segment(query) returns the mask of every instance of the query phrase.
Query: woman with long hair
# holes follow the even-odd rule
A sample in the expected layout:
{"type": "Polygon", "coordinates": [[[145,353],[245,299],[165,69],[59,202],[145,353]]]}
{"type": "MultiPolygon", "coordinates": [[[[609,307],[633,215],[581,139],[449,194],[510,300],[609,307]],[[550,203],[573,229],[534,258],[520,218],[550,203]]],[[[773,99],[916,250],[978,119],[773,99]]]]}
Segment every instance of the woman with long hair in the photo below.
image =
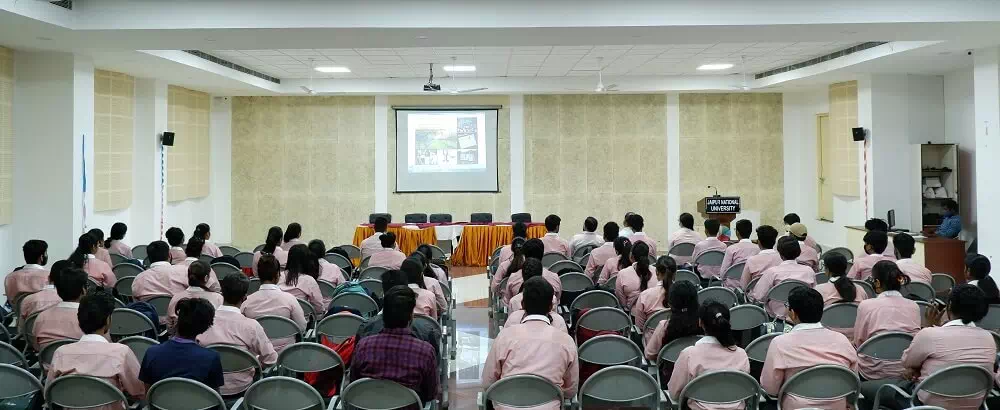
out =
{"type": "Polygon", "coordinates": [[[261,250],[254,252],[253,265],[253,269],[255,276],[257,273],[258,262],[262,254],[269,254],[274,256],[278,261],[283,269],[287,263],[288,253],[280,247],[281,242],[283,238],[283,232],[281,228],[277,226],[272,226],[268,231],[264,245],[261,250]]]}
{"type": "MultiPolygon", "coordinates": [[[[858,307],[853,334],[854,345],[859,346],[876,334],[884,332],[900,332],[915,334],[921,329],[922,319],[919,306],[913,301],[903,296],[901,292],[902,287],[910,283],[910,278],[901,272],[893,261],[883,260],[873,265],[871,278],[873,287],[878,296],[861,302],[858,307]]],[[[898,362],[883,361],[864,355],[859,355],[859,371],[867,380],[873,380],[900,376],[903,371],[902,364],[898,362]]]]}
{"type": "Polygon", "coordinates": [[[824,256],[824,260],[825,274],[830,277],[828,282],[816,286],[815,288],[823,297],[825,307],[835,303],[859,303],[867,298],[867,294],[861,286],[854,283],[851,279],[847,277],[848,263],[847,258],[840,254],[833,253],[824,256]]]}
{"type": "Polygon", "coordinates": [[[219,247],[210,241],[211,237],[211,227],[206,223],[199,223],[196,227],[191,236],[191,238],[197,238],[203,240],[203,247],[201,254],[216,258],[223,256],[223,255],[219,247]]]}
{"type": "Polygon", "coordinates": [[[213,292],[209,287],[208,283],[210,276],[211,270],[208,264],[200,261],[194,261],[188,268],[188,281],[189,287],[185,290],[174,295],[168,305],[168,314],[167,321],[168,331],[174,335],[178,316],[175,308],[183,299],[198,298],[208,300],[216,309],[225,302],[221,294],[213,292]]]}
{"type": "MultiPolygon", "coordinates": [[[[730,309],[718,301],[708,301],[699,308],[699,323],[705,334],[694,346],[684,349],[680,354],[672,370],[667,387],[672,397],[679,397],[680,393],[689,382],[704,373],[721,370],[734,370],[749,374],[750,368],[748,356],[744,350],[738,346],[733,334],[730,322],[730,309]]],[[[720,408],[715,406],[708,407],[689,399],[688,407],[693,408],[720,408]]],[[[740,408],[735,405],[725,405],[724,408],[740,408]]]]}
{"type": "Polygon", "coordinates": [[[438,318],[438,307],[434,293],[426,288],[423,272],[423,268],[422,264],[418,258],[411,257],[404,260],[401,265],[401,271],[406,274],[408,285],[416,294],[416,304],[413,312],[417,314],[421,314],[435,318],[438,318]]]}
{"type": "Polygon", "coordinates": [[[449,303],[443,290],[443,286],[448,286],[441,283],[435,276],[433,272],[428,267],[432,263],[421,254],[423,253],[415,252],[408,258],[412,259],[421,264],[424,288],[431,291],[434,295],[438,312],[443,312],[447,310],[449,303]]]}
{"type": "Polygon", "coordinates": [[[653,332],[653,329],[645,329],[646,320],[655,313],[668,308],[668,295],[677,270],[677,265],[673,258],[669,256],[661,256],[656,262],[655,267],[657,280],[661,286],[652,286],[641,292],[635,304],[632,309],[632,314],[635,318],[635,324],[643,333],[644,344],[647,343],[653,332]]]}
{"type": "Polygon", "coordinates": [[[319,268],[319,275],[318,279],[326,281],[336,286],[347,281],[347,276],[339,266],[329,262],[325,259],[326,251],[325,243],[321,240],[315,238],[308,243],[308,247],[319,268]]]}
{"type": "Polygon", "coordinates": [[[659,323],[645,346],[644,353],[648,360],[655,362],[661,348],[670,342],[680,338],[703,334],[699,324],[698,307],[698,286],[690,282],[680,281],[672,285],[668,297],[668,303],[671,314],[670,318],[659,323]]]}
{"type": "Polygon", "coordinates": [[[298,244],[305,244],[300,240],[302,233],[302,228],[300,224],[296,222],[291,222],[287,227],[282,238],[283,240],[281,247],[286,251],[290,251],[291,247],[292,247],[298,244]]]}
{"type": "Polygon", "coordinates": [[[523,247],[527,239],[519,237],[515,237],[510,246],[512,255],[510,259],[500,263],[497,270],[494,274],[491,284],[491,288],[494,293],[498,293],[501,282],[509,277],[513,273],[521,270],[524,262],[523,247]]]}
{"type": "MultiPolygon", "coordinates": [[[[431,246],[426,244],[423,244],[417,247],[416,252],[418,252],[424,256],[425,261],[427,261],[427,270],[433,272],[435,278],[440,282],[444,283],[448,281],[448,271],[434,263],[433,252],[431,246]]],[[[428,275],[426,271],[424,275],[428,275]]]]}
{"type": "Polygon", "coordinates": [[[966,276],[971,279],[968,283],[979,287],[985,293],[987,304],[996,304],[1000,303],[1000,292],[994,279],[990,276],[991,266],[990,260],[985,256],[978,254],[971,254],[965,259],[966,271],[966,276]]]}
{"type": "Polygon", "coordinates": [[[95,228],[92,229],[87,232],[96,239],[98,246],[97,252],[95,254],[96,258],[104,262],[110,266],[113,266],[110,256],[110,252],[106,249],[104,240],[105,238],[104,232],[101,229],[95,228]]]}
{"type": "Polygon", "coordinates": [[[626,312],[631,311],[641,293],[649,288],[656,286],[657,281],[650,269],[649,254],[649,247],[643,242],[638,242],[631,248],[631,255],[630,260],[634,263],[618,272],[618,278],[615,285],[615,294],[618,298],[621,305],[626,312]]]}
{"type": "Polygon", "coordinates": [[[96,254],[100,248],[97,239],[89,233],[84,233],[78,239],[78,244],[72,254],[67,258],[74,268],[82,269],[87,272],[88,276],[100,285],[109,288],[113,288],[116,281],[111,265],[97,258],[96,254]]]}
{"type": "Polygon", "coordinates": [[[598,279],[598,285],[604,285],[613,276],[617,275],[620,270],[626,268],[632,264],[630,257],[633,244],[628,237],[620,236],[614,240],[613,245],[616,255],[610,258],[606,261],[598,279]]]}
{"type": "Polygon", "coordinates": [[[302,243],[291,247],[288,253],[287,263],[283,278],[279,286],[281,290],[291,294],[297,298],[304,300],[312,305],[317,317],[322,315],[327,311],[324,303],[322,293],[316,280],[319,274],[319,267],[317,262],[307,246],[302,243]]]}
{"type": "Polygon", "coordinates": [[[108,238],[105,242],[105,246],[110,252],[115,253],[124,257],[127,259],[133,259],[133,255],[130,247],[122,241],[127,233],[127,225],[121,222],[117,222],[112,225],[108,238]]]}

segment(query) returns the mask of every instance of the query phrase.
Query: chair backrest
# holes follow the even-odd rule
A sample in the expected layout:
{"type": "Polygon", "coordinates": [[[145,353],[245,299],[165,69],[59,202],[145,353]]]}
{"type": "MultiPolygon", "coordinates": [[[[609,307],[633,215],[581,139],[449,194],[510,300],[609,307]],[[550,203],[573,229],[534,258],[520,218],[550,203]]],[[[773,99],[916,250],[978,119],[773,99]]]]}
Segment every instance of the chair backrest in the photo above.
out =
{"type": "Polygon", "coordinates": [[[938,323],[931,323],[927,320],[926,313],[927,309],[933,306],[928,302],[918,300],[914,302],[918,305],[921,321],[921,326],[923,327],[934,326],[938,323]]]}
{"type": "Polygon", "coordinates": [[[4,363],[0,365],[0,380],[3,380],[0,384],[0,399],[6,399],[24,396],[33,393],[42,391],[43,387],[39,380],[28,371],[20,367],[4,363]]]}
{"type": "Polygon", "coordinates": [[[570,272],[560,276],[561,283],[563,292],[581,292],[594,286],[594,284],[590,277],[582,273],[570,272]]]}
{"type": "Polygon", "coordinates": [[[217,391],[195,380],[177,377],[173,377],[161,380],[153,385],[147,393],[147,400],[150,409],[167,410],[182,410],[205,409],[225,409],[225,402],[217,391]]]}
{"type": "Polygon", "coordinates": [[[128,259],[116,253],[112,252],[109,254],[112,265],[112,266],[116,266],[119,264],[124,263],[128,261],[128,259]]]}
{"type": "Polygon", "coordinates": [[[228,263],[222,262],[218,262],[211,265],[211,269],[215,272],[217,277],[220,281],[224,278],[230,275],[243,275],[242,269],[228,263]]]}
{"type": "Polygon", "coordinates": [[[437,329],[439,334],[443,334],[441,327],[441,325],[438,320],[429,316],[421,314],[412,314],[412,320],[414,324],[419,323],[423,323],[424,326],[429,326],[437,329]]]}
{"type": "Polygon", "coordinates": [[[365,317],[373,316],[379,310],[378,306],[372,298],[366,295],[355,293],[341,293],[335,297],[331,302],[331,306],[343,306],[356,309],[365,317]]]}
{"type": "Polygon", "coordinates": [[[769,333],[759,337],[750,343],[745,350],[750,360],[762,363],[765,361],[770,344],[774,338],[781,335],[781,333],[769,333]]]}
{"type": "Polygon", "coordinates": [[[819,365],[803,370],[789,378],[781,388],[778,397],[778,401],[782,401],[786,395],[792,394],[801,398],[824,400],[842,398],[846,398],[849,408],[856,408],[858,398],[860,390],[860,381],[857,373],[845,367],[833,365],[819,365]]]}
{"type": "Polygon", "coordinates": [[[516,223],[521,222],[526,224],[531,222],[531,214],[529,213],[516,213],[511,215],[511,221],[512,223],[516,223]]]}
{"type": "Polygon", "coordinates": [[[999,334],[995,331],[990,331],[990,333],[997,347],[998,351],[1000,351],[1000,334],[999,334]]]}
{"type": "Polygon", "coordinates": [[[815,274],[815,281],[817,285],[827,283],[829,282],[829,277],[826,273],[822,272],[815,274]]]}
{"type": "Polygon", "coordinates": [[[693,400],[705,404],[712,404],[747,403],[746,408],[753,409],[757,408],[759,394],[761,389],[759,383],[750,375],[744,372],[728,370],[721,370],[704,373],[687,383],[676,400],[680,409],[688,409],[687,400],[693,400]]]}
{"type": "Polygon", "coordinates": [[[625,337],[617,335],[606,334],[593,337],[581,344],[578,350],[578,356],[581,362],[593,364],[600,366],[627,365],[638,366],[642,360],[644,354],[639,347],[629,339],[625,337]]]}
{"type": "Polygon", "coordinates": [[[789,279],[782,282],[770,289],[765,298],[766,300],[786,302],[791,291],[796,288],[801,287],[809,287],[809,285],[802,281],[789,279]]]}
{"type": "Polygon", "coordinates": [[[662,347],[657,356],[657,367],[660,367],[660,363],[664,362],[664,361],[672,363],[676,362],[681,352],[686,348],[694,345],[703,336],[687,336],[673,340],[662,347]]]}
{"type": "Polygon", "coordinates": [[[214,258],[213,256],[203,254],[198,257],[198,260],[206,264],[211,265],[214,258]]]}
{"type": "Polygon", "coordinates": [[[535,375],[527,374],[521,374],[502,378],[487,387],[484,397],[485,402],[494,406],[501,405],[517,408],[538,407],[550,402],[563,403],[562,390],[546,379],[535,375]]]}
{"type": "Polygon", "coordinates": [[[701,289],[698,293],[698,299],[699,305],[703,304],[708,301],[713,300],[721,303],[727,307],[732,307],[738,303],[738,298],[734,291],[730,289],[717,286],[701,289]]]}
{"type": "Polygon", "coordinates": [[[425,213],[412,213],[404,215],[404,223],[427,223],[428,219],[428,215],[425,213]]]}
{"type": "Polygon", "coordinates": [[[985,329],[992,330],[996,330],[1000,329],[1000,304],[990,304],[987,313],[985,317],[976,323],[978,327],[985,329]]]}
{"type": "Polygon", "coordinates": [[[932,280],[931,285],[935,291],[940,294],[944,294],[950,292],[955,285],[955,279],[951,275],[942,273],[933,273],[932,276],[932,280]]]}
{"type": "Polygon", "coordinates": [[[365,267],[361,272],[358,278],[362,280],[367,279],[380,279],[383,273],[388,272],[388,269],[383,267],[365,267]]]}
{"type": "MultiPolygon", "coordinates": [[[[604,287],[610,289],[615,289],[616,287],[617,278],[617,274],[612,274],[609,278],[607,282],[606,281],[604,287]]],[[[597,271],[602,271],[603,269],[603,265],[602,267],[597,271]]]]}
{"type": "Polygon", "coordinates": [[[324,255],[324,259],[329,262],[341,268],[342,270],[349,271],[353,268],[351,261],[343,255],[336,253],[329,253],[324,255]]]}
{"type": "Polygon", "coordinates": [[[0,364],[14,365],[23,368],[27,368],[28,362],[20,350],[5,342],[0,342],[0,364]]]}
{"type": "Polygon", "coordinates": [[[322,296],[325,298],[332,298],[334,295],[336,290],[336,286],[329,282],[325,280],[317,280],[317,283],[321,291],[322,296]]]}
{"type": "Polygon", "coordinates": [[[363,287],[365,290],[381,299],[384,295],[384,291],[382,287],[381,281],[377,279],[367,279],[359,281],[359,285],[363,287]]]}
{"type": "Polygon", "coordinates": [[[21,330],[29,346],[36,346],[34,327],[35,322],[38,315],[42,312],[35,312],[26,318],[23,326],[21,330]]]}
{"type": "Polygon", "coordinates": [[[364,319],[353,315],[332,315],[325,318],[318,323],[316,327],[316,331],[317,335],[322,335],[330,338],[332,342],[338,344],[357,334],[358,330],[364,322],[364,319]]]}
{"type": "Polygon", "coordinates": [[[768,317],[764,309],[758,306],[752,305],[739,305],[730,309],[730,319],[731,329],[735,331],[741,331],[753,329],[762,325],[768,321],[768,317]]]}
{"type": "Polygon", "coordinates": [[[256,292],[260,289],[261,283],[260,279],[255,277],[254,278],[250,278],[250,280],[247,295],[252,294],[256,292]]]}
{"type": "Polygon", "coordinates": [[[52,409],[56,406],[69,409],[76,409],[96,407],[126,401],[126,397],[118,388],[106,381],[95,377],[79,375],[65,375],[48,382],[44,394],[48,408],[52,409]]]}
{"type": "Polygon", "coordinates": [[[253,268],[253,253],[241,252],[233,256],[235,257],[242,267],[249,267],[253,268]]]}
{"type": "Polygon", "coordinates": [[[577,327],[597,331],[613,331],[622,334],[627,334],[631,327],[632,323],[630,316],[623,311],[615,307],[597,307],[589,310],[579,317],[577,327]]]}
{"type": "Polygon", "coordinates": [[[493,222],[493,217],[491,213],[472,213],[470,216],[470,224],[488,224],[493,222]]]}
{"type": "Polygon", "coordinates": [[[171,296],[162,295],[158,296],[154,296],[147,300],[146,302],[153,306],[157,313],[159,317],[168,317],[168,309],[171,296]]]}
{"type": "Polygon", "coordinates": [[[661,391],[655,380],[645,371],[636,367],[628,366],[612,366],[598,371],[586,380],[580,388],[578,398],[582,410],[594,407],[629,407],[653,409],[659,408],[659,398],[661,391]]]}
{"type": "Polygon", "coordinates": [[[118,279],[115,284],[114,287],[120,296],[127,297],[132,297],[132,285],[135,279],[135,276],[129,276],[127,277],[123,277],[118,279]]]}
{"type": "Polygon", "coordinates": [[[260,323],[269,339],[273,340],[283,338],[294,336],[301,339],[301,333],[302,331],[295,322],[287,318],[269,315],[269,316],[256,317],[257,322],[260,323]]]}
{"type": "Polygon", "coordinates": [[[856,322],[857,313],[858,309],[858,305],[854,303],[835,303],[824,308],[821,323],[828,328],[853,328],[856,322]]]}
{"type": "Polygon", "coordinates": [[[263,244],[259,244],[261,245],[257,245],[253,250],[253,253],[259,252],[267,245],[263,244]]]}
{"type": "Polygon", "coordinates": [[[344,366],[345,365],[341,357],[332,349],[322,344],[302,342],[303,343],[296,343],[285,348],[279,355],[277,362],[278,367],[282,370],[301,373],[306,372],[318,372],[344,366]]]}
{"type": "Polygon", "coordinates": [[[561,275],[563,271],[564,272],[584,272],[584,268],[576,262],[571,260],[561,260],[552,264],[548,269],[553,272],[561,275]]]}
{"type": "Polygon", "coordinates": [[[670,309],[664,309],[656,312],[647,318],[646,323],[645,321],[643,332],[651,332],[661,322],[670,318],[672,313],[670,309]]]}
{"type": "Polygon", "coordinates": [[[725,273],[724,277],[727,279],[741,279],[743,271],[745,266],[745,262],[742,262],[731,266],[725,273]]]}
{"type": "Polygon", "coordinates": [[[112,312],[111,319],[110,335],[114,337],[141,335],[148,333],[155,335],[157,331],[156,325],[145,315],[135,310],[124,308],[117,308],[112,312]]]}
{"type": "Polygon", "coordinates": [[[143,358],[147,350],[151,347],[159,344],[159,342],[153,339],[141,336],[132,336],[121,339],[118,343],[123,344],[129,347],[137,358],[139,363],[142,363],[143,358]]]}
{"type": "Polygon", "coordinates": [[[838,247],[827,250],[824,254],[824,256],[827,254],[838,254],[842,255],[849,261],[853,261],[854,257],[853,253],[850,249],[843,247],[838,247]]]}
{"type": "MultiPolygon", "coordinates": [[[[580,246],[574,250],[572,257],[573,260],[578,261],[582,260],[583,257],[589,254],[599,246],[590,244],[586,245],[580,246]]],[[[580,264],[583,265],[583,263],[580,264]]]]}
{"type": "Polygon", "coordinates": [[[931,301],[935,298],[936,294],[935,290],[928,284],[920,282],[912,282],[902,287],[901,292],[905,297],[915,297],[925,301],[931,301]]]}
{"type": "Polygon", "coordinates": [[[362,378],[350,383],[343,391],[341,398],[343,405],[343,410],[365,410],[407,408],[423,408],[423,404],[416,392],[392,381],[379,379],[362,378]]]}
{"type": "Polygon", "coordinates": [[[445,261],[446,257],[445,251],[436,245],[428,244],[431,249],[431,254],[432,260],[438,261],[436,260],[445,261]]]}
{"type": "Polygon", "coordinates": [[[678,243],[669,249],[668,255],[679,256],[684,256],[688,257],[692,256],[694,251],[695,245],[694,243],[678,243]]]}
{"type": "Polygon", "coordinates": [[[392,215],[388,213],[371,213],[369,216],[369,223],[374,224],[377,218],[381,217],[386,219],[388,223],[392,223],[392,215]]]}
{"type": "Polygon", "coordinates": [[[223,246],[219,246],[219,248],[223,256],[234,256],[242,252],[239,249],[232,246],[228,246],[224,245],[223,246]]]}
{"type": "Polygon", "coordinates": [[[143,267],[126,262],[124,263],[120,263],[116,265],[112,268],[113,272],[117,280],[125,277],[133,277],[144,271],[143,267]]]}
{"type": "Polygon", "coordinates": [[[147,253],[146,251],[147,245],[138,245],[132,248],[133,258],[141,260],[147,258],[147,253]]]}
{"type": "Polygon", "coordinates": [[[429,217],[429,221],[432,223],[449,223],[453,222],[452,214],[443,214],[437,213],[439,214],[431,214],[429,217]]]}
{"type": "Polygon", "coordinates": [[[855,284],[863,288],[867,294],[868,298],[873,298],[877,296],[872,285],[866,281],[862,280],[852,280],[855,284]]]}
{"type": "MultiPolygon", "coordinates": [[[[993,384],[993,374],[982,367],[977,365],[956,365],[939,370],[924,379],[913,389],[914,395],[921,390],[954,399],[959,398],[970,398],[980,395],[986,396],[993,384]]],[[[982,406],[981,400],[977,406],[977,408],[982,406]]]]}
{"type": "Polygon", "coordinates": [[[253,381],[261,380],[263,373],[261,364],[255,355],[242,348],[230,345],[220,344],[205,346],[218,353],[219,353],[223,370],[226,373],[230,373],[241,372],[250,370],[254,371],[253,381]]]}
{"type": "Polygon", "coordinates": [[[543,266],[547,268],[551,267],[554,263],[561,261],[565,261],[567,260],[566,256],[560,253],[554,252],[548,252],[543,255],[541,262],[543,266]]]}
{"type": "Polygon", "coordinates": [[[913,335],[902,332],[882,332],[866,340],[858,349],[858,353],[882,360],[893,360],[897,361],[901,360],[903,352],[909,347],[913,339],[913,335]]]}
{"type": "Polygon", "coordinates": [[[52,341],[43,346],[38,354],[38,358],[39,362],[47,366],[51,363],[53,357],[56,350],[60,347],[69,344],[78,342],[78,339],[62,339],[58,340],[52,341]]]}
{"type": "Polygon", "coordinates": [[[352,259],[361,257],[361,251],[359,247],[351,244],[343,245],[337,247],[345,251],[348,255],[352,259]]]}
{"type": "Polygon", "coordinates": [[[680,281],[685,281],[690,282],[696,285],[700,288],[701,284],[701,280],[699,276],[693,272],[689,270],[684,269],[680,269],[676,271],[674,279],[675,282],[680,281]]]}
{"type": "Polygon", "coordinates": [[[694,263],[695,265],[716,266],[721,266],[726,252],[715,250],[711,251],[707,251],[703,253],[696,259],[694,263]]]}
{"type": "Polygon", "coordinates": [[[300,298],[296,298],[299,305],[302,309],[305,317],[309,320],[314,320],[317,314],[313,306],[308,302],[300,298]]]}
{"type": "Polygon", "coordinates": [[[601,290],[591,290],[593,291],[588,291],[576,297],[571,304],[571,310],[579,309],[605,307],[618,307],[618,301],[616,296],[609,292],[601,290]]]}

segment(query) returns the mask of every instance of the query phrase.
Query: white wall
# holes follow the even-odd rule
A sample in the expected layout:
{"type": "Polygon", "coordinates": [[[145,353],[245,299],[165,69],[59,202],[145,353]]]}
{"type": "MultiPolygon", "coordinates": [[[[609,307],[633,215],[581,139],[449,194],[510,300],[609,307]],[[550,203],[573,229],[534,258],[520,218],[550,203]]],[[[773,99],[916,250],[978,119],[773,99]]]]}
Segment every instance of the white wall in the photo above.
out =
{"type": "MultiPolygon", "coordinates": [[[[974,55],[974,83],[976,156],[985,159],[1000,158],[1000,144],[996,143],[1000,130],[1000,49],[977,50],[974,55]]],[[[1000,232],[996,229],[1000,224],[1000,216],[995,211],[996,205],[1000,199],[1000,185],[995,181],[984,181],[976,186],[976,200],[981,212],[977,212],[978,225],[990,228],[978,230],[979,252],[994,259],[1000,256],[1000,232]]],[[[995,161],[984,160],[976,162],[975,172],[985,177],[1000,175],[1000,165],[995,161]]],[[[993,274],[1000,276],[999,272],[993,274]]]]}
{"type": "Polygon", "coordinates": [[[960,211],[963,224],[963,231],[968,235],[975,235],[977,228],[976,173],[976,148],[975,91],[972,68],[961,69],[944,75],[945,129],[945,142],[959,144],[960,156],[959,161],[960,211]]]}

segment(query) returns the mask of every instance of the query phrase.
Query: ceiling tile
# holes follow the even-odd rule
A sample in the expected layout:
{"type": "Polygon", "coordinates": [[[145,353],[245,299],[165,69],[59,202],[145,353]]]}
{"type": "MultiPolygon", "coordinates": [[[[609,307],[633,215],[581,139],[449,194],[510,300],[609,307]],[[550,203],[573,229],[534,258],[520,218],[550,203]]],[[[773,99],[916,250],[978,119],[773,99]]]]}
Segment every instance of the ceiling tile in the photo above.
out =
{"type": "Polygon", "coordinates": [[[383,55],[396,55],[394,49],[390,48],[361,48],[354,50],[359,54],[364,56],[383,55]]]}
{"type": "Polygon", "coordinates": [[[514,55],[515,54],[538,55],[538,54],[545,55],[550,54],[552,47],[550,46],[530,46],[528,47],[514,47],[512,51],[514,55]]]}
{"type": "Polygon", "coordinates": [[[284,54],[277,50],[243,50],[243,53],[248,55],[255,56],[284,56],[284,54]]]}

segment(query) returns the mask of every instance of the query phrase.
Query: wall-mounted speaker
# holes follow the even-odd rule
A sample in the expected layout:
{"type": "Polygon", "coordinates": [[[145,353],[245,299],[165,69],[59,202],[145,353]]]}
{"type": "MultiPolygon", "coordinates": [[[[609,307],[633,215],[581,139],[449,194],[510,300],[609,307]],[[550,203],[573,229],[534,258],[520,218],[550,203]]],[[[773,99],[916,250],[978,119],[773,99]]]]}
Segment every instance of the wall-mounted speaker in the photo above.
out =
{"type": "Polygon", "coordinates": [[[864,128],[860,127],[855,127],[857,128],[852,128],[852,133],[854,142],[855,141],[864,141],[866,136],[866,133],[864,128]]]}
{"type": "Polygon", "coordinates": [[[163,132],[161,138],[161,142],[163,146],[172,146],[174,145],[175,133],[173,132],[163,132]]]}

